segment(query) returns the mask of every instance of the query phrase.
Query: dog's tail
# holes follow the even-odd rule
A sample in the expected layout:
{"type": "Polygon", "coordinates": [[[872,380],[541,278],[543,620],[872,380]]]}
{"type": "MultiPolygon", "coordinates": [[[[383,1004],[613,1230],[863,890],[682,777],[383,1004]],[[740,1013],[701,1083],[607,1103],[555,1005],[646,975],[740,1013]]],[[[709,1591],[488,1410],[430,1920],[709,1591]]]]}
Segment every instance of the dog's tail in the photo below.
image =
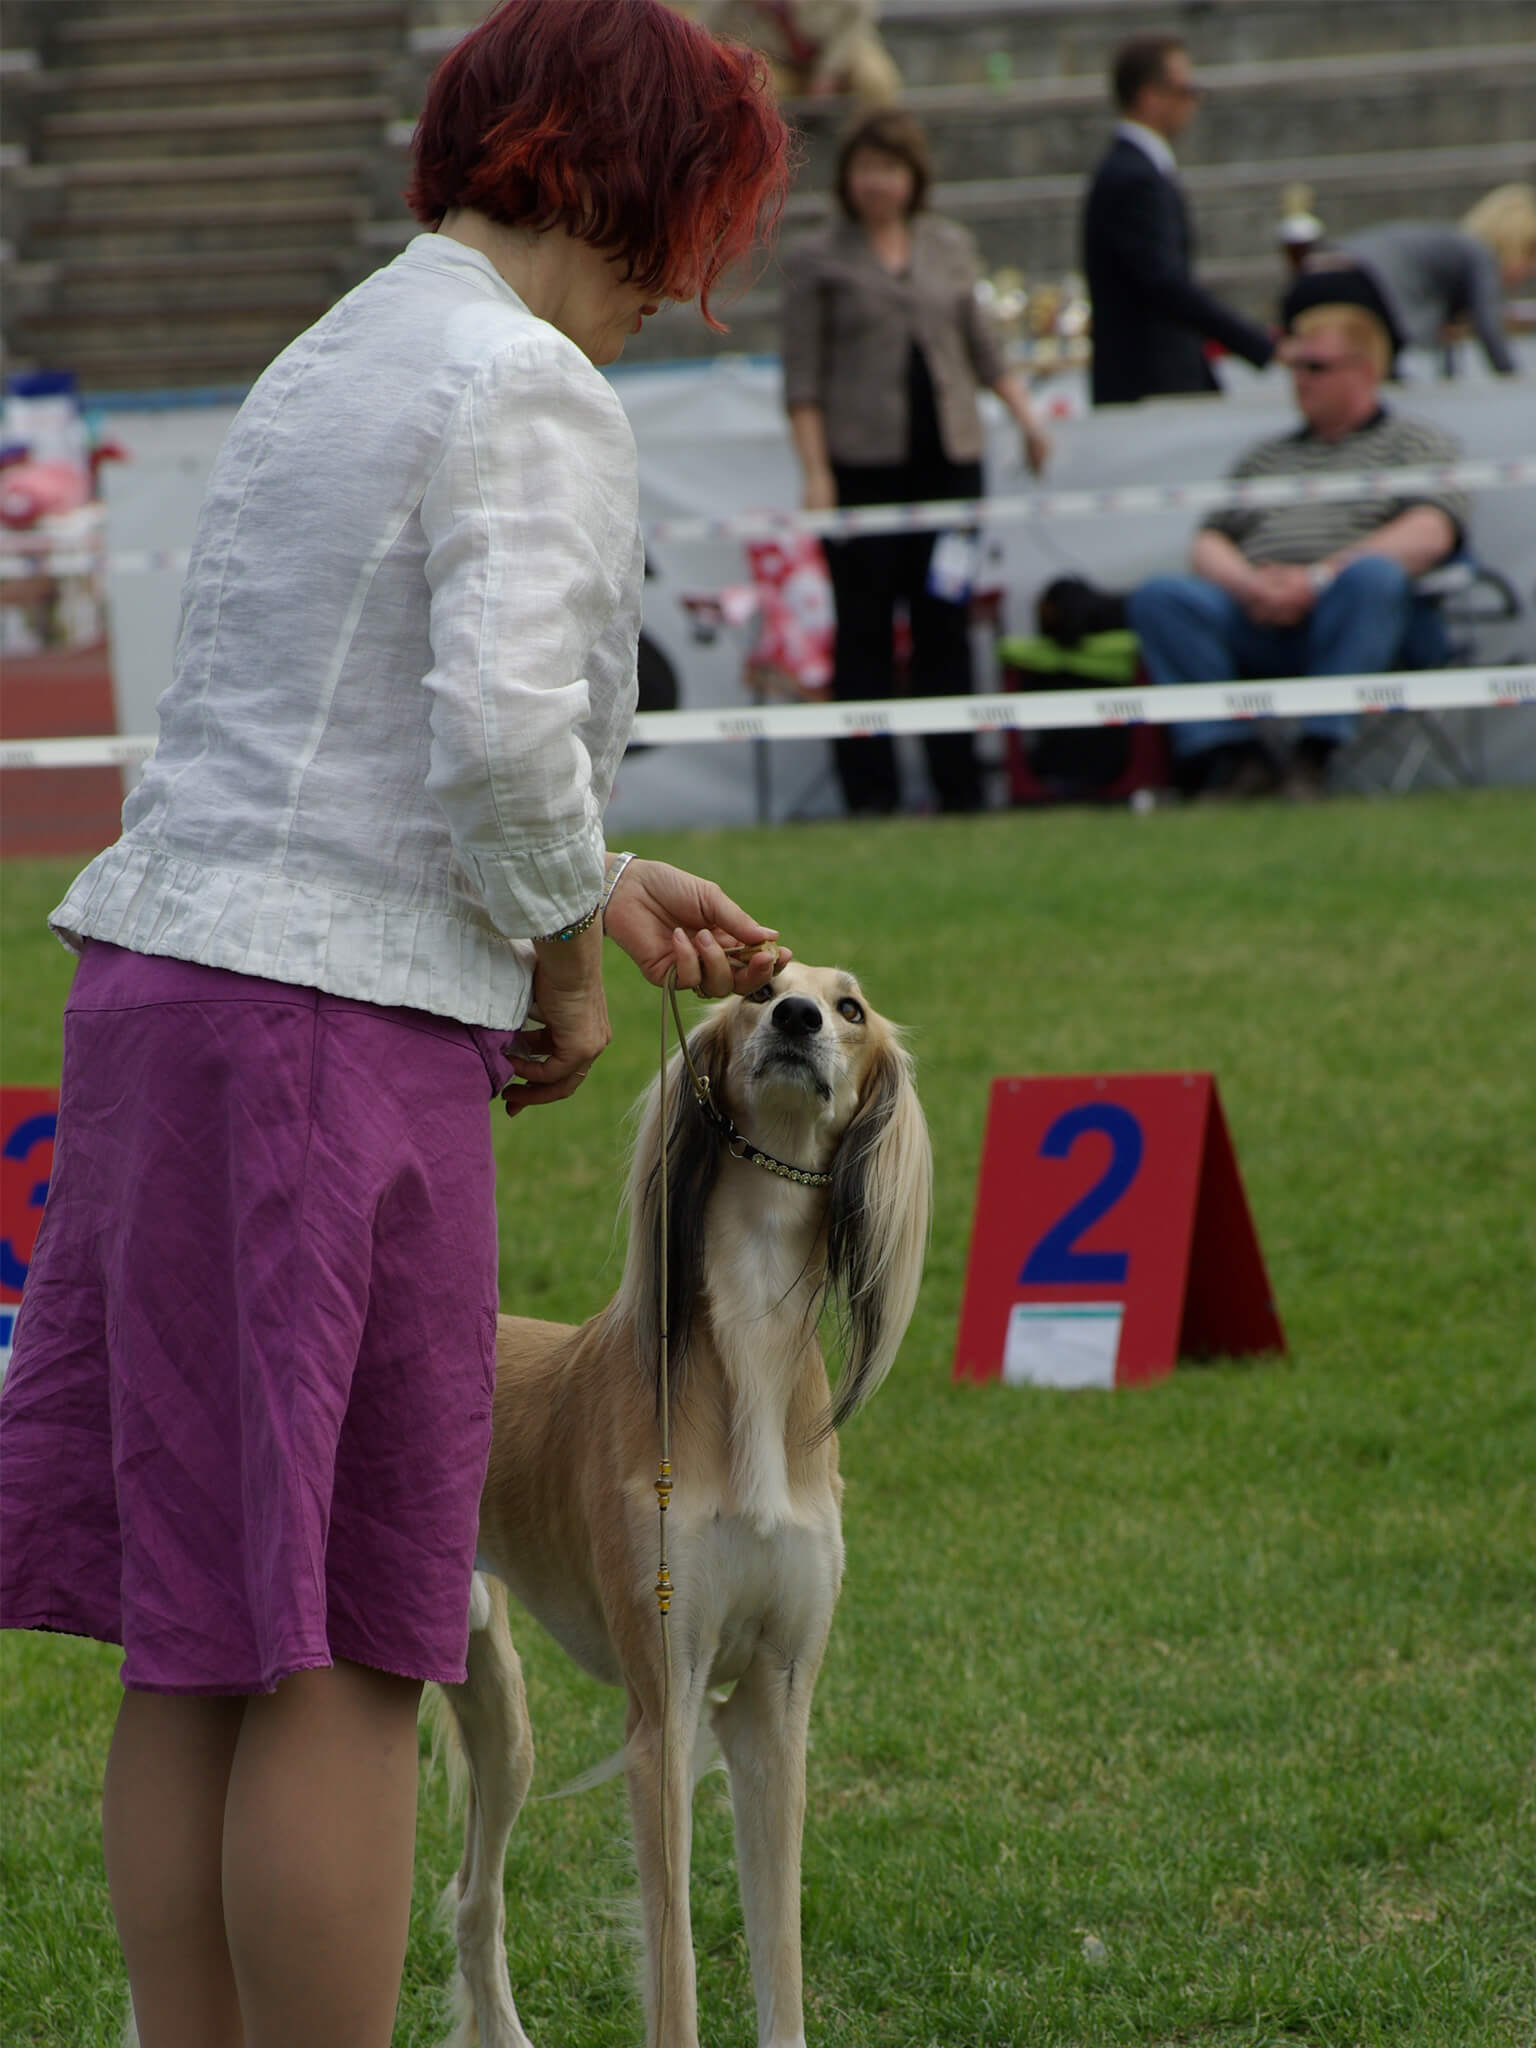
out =
{"type": "MultiPolygon", "coordinates": [[[[630,1745],[626,1744],[551,1792],[539,1795],[540,1801],[552,1801],[582,1794],[625,1773],[630,1759],[630,1745]]],[[[707,1720],[702,1716],[696,1729],[691,1765],[693,1790],[697,1787],[707,1773],[714,1767],[724,1768],[724,1759],[707,1720]]]]}
{"type": "MultiPolygon", "coordinates": [[[[448,1784],[450,1811],[457,1815],[465,1810],[469,1781],[468,1762],[450,1693],[467,1689],[428,1684],[423,1689],[421,1717],[430,1734],[428,1770],[434,1773],[441,1764],[448,1784]]],[[[469,1608],[470,1654],[474,1660],[476,1634],[489,1635],[496,1665],[516,1671],[517,1661],[507,1614],[508,1591],[492,1574],[478,1568],[472,1578],[469,1608]]]]}
{"type": "Polygon", "coordinates": [[[420,1718],[429,1735],[427,1770],[430,1776],[442,1768],[447,1781],[450,1812],[458,1816],[464,1809],[468,1784],[468,1769],[456,1719],[440,1686],[429,1682],[423,1688],[420,1718]]]}

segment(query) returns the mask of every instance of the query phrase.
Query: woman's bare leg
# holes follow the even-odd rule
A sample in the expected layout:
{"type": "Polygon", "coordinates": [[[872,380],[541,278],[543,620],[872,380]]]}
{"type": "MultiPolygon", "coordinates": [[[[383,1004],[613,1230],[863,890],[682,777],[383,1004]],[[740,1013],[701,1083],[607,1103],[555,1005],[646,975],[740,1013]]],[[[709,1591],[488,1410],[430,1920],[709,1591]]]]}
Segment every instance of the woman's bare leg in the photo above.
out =
{"type": "Polygon", "coordinates": [[[125,1692],[109,1757],[103,1803],[103,1838],[110,1894],[144,2048],[389,2048],[408,1929],[416,1815],[418,1682],[343,1663],[283,1680],[273,1694],[235,1699],[189,1698],[125,1692]]]}
{"type": "Polygon", "coordinates": [[[103,1797],[103,1845],[112,1907],[129,1974],[142,2048],[242,2048],[243,2037],[234,1975],[226,1939],[221,1880],[225,1807],[231,1768],[246,1706],[245,1699],[183,1698],[125,1690],[110,1750],[103,1797]]]}
{"type": "Polygon", "coordinates": [[[271,1693],[248,1701],[230,1774],[224,1821],[223,1907],[244,2026],[244,2048],[389,2048],[408,1933],[416,1819],[418,1682],[345,1662],[289,1677],[271,1693]]]}

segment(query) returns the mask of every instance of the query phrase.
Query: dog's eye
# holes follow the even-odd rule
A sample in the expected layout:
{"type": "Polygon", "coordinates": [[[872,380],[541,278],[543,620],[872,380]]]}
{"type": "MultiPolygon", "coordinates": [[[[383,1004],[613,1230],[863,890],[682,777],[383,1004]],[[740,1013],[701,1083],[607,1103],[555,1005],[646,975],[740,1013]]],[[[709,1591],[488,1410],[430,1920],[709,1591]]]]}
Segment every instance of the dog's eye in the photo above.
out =
{"type": "Polygon", "coordinates": [[[752,1003],[761,1005],[771,1000],[775,992],[770,981],[745,996],[744,1000],[752,1003]]]}
{"type": "Polygon", "coordinates": [[[860,1024],[865,1021],[865,1010],[855,999],[846,996],[837,1003],[838,1013],[851,1023],[860,1024]]]}

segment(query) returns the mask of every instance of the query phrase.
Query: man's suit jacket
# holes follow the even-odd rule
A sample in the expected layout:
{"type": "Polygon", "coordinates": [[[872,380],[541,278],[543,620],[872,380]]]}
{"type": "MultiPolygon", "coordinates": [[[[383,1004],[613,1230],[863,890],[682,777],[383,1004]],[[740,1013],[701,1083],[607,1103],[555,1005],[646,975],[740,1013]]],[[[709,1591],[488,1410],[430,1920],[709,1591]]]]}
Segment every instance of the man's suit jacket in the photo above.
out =
{"type": "Polygon", "coordinates": [[[1163,175],[1144,150],[1123,135],[1117,136],[1093,175],[1083,213],[1083,262],[1093,314],[1092,396],[1094,405],[1132,401],[1153,395],[1206,392],[1219,388],[1201,347],[1207,337],[1261,366],[1273,351],[1265,331],[1225,306],[1197,284],[1192,274],[1192,236],[1183,197],[1175,181],[1163,175]]]}

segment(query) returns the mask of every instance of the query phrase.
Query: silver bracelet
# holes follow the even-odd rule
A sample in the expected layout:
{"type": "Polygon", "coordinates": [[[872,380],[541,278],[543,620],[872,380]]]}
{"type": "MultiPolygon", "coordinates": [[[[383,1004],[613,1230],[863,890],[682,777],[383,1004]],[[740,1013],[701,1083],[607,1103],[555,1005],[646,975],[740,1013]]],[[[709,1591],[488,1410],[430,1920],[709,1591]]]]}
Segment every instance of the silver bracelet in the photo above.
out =
{"type": "Polygon", "coordinates": [[[599,903],[598,910],[606,932],[606,916],[610,902],[619,881],[628,865],[636,857],[633,852],[624,851],[613,856],[614,864],[607,877],[599,903]]]}

